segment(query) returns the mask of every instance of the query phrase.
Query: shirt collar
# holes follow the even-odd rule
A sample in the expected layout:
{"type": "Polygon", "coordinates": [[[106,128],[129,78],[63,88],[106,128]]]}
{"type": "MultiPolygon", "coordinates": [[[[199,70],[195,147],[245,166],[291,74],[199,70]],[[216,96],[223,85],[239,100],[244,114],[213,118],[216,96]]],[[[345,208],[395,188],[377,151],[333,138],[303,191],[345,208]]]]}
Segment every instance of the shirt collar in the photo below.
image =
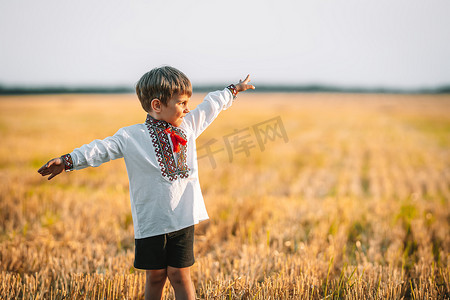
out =
{"type": "Polygon", "coordinates": [[[171,128],[173,128],[173,126],[169,123],[165,121],[156,119],[151,116],[148,114],[147,113],[146,123],[152,126],[153,126],[164,129],[171,128]]]}

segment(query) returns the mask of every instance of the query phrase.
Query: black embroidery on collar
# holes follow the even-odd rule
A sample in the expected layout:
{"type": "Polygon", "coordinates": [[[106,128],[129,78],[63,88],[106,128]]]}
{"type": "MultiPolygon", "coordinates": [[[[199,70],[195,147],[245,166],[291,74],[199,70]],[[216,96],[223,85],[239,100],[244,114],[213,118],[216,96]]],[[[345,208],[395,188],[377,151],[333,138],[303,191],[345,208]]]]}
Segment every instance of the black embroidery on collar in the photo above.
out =
{"type": "Polygon", "coordinates": [[[147,115],[146,124],[150,134],[155,152],[163,178],[164,177],[171,181],[176,180],[178,177],[183,178],[188,178],[190,169],[187,167],[186,160],[187,143],[186,146],[180,145],[180,152],[178,153],[177,164],[175,161],[173,150],[169,141],[169,138],[167,134],[164,130],[170,128],[183,138],[186,139],[185,133],[180,129],[164,121],[155,119],[149,115],[147,115]]]}

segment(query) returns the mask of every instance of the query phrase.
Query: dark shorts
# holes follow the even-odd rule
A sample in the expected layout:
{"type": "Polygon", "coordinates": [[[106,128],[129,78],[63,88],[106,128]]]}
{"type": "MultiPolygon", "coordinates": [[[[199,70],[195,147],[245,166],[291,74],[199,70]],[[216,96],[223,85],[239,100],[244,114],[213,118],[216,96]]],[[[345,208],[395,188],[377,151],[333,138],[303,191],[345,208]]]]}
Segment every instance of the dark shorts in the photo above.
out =
{"type": "Polygon", "coordinates": [[[193,245],[194,241],[194,225],[181,230],[156,236],[140,239],[135,239],[135,256],[134,267],[138,269],[149,270],[165,269],[169,266],[177,268],[183,268],[192,266],[194,263],[193,245]]]}

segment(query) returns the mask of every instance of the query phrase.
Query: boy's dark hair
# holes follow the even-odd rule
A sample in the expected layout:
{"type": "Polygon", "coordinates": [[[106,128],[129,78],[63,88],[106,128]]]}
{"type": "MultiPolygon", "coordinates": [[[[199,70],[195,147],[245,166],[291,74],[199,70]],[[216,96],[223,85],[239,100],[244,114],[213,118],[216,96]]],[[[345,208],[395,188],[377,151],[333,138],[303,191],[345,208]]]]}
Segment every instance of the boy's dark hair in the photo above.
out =
{"type": "Polygon", "coordinates": [[[151,112],[151,101],[156,98],[160,100],[163,105],[167,106],[168,100],[177,95],[186,95],[190,97],[192,96],[192,86],[190,81],[184,73],[175,68],[168,66],[162,66],[164,67],[155,68],[144,74],[136,84],[136,93],[144,110],[147,112],[151,112]]]}

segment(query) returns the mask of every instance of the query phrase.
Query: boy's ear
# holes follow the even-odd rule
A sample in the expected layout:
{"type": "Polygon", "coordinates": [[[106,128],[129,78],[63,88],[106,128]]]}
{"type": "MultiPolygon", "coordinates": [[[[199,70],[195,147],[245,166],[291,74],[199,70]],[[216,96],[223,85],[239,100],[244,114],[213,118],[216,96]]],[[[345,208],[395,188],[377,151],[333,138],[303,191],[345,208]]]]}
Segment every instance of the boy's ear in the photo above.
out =
{"type": "Polygon", "coordinates": [[[161,111],[161,107],[162,103],[161,102],[158,98],[155,98],[151,100],[151,105],[150,105],[152,110],[156,112],[160,112],[161,111]]]}

